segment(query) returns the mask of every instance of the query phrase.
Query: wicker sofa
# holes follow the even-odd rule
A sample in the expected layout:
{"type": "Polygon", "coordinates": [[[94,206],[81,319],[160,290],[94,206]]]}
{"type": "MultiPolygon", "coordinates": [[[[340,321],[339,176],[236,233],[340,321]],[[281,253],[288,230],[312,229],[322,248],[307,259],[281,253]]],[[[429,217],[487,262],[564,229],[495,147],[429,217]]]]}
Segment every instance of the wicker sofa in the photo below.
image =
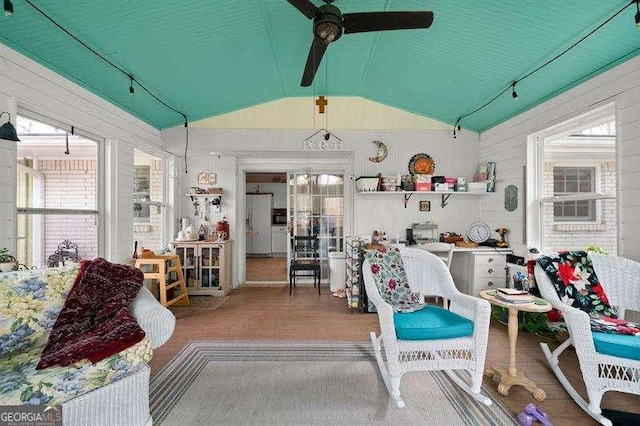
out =
{"type": "Polygon", "coordinates": [[[50,328],[63,304],[67,293],[79,269],[76,265],[32,271],[17,271],[0,274],[0,405],[61,404],[64,425],[148,425],[152,423],[149,408],[149,387],[150,369],[148,365],[152,350],[162,345],[170,338],[175,326],[175,318],[171,312],[160,305],[146,288],[142,287],[128,309],[146,334],[142,342],[94,364],[88,361],[73,364],[67,367],[56,366],[42,370],[35,370],[39,355],[47,341],[50,328]]]}

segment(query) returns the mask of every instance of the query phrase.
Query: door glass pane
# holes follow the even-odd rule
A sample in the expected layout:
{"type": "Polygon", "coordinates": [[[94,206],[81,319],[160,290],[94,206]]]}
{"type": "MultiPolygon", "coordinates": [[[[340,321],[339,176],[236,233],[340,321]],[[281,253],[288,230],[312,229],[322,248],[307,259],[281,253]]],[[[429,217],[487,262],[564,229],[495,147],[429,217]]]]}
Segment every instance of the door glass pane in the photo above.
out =
{"type": "Polygon", "coordinates": [[[342,251],[343,223],[343,189],[344,181],[342,175],[322,173],[308,173],[310,174],[292,175],[290,180],[291,206],[291,218],[293,225],[294,235],[316,235],[319,239],[319,254],[323,278],[328,277],[328,253],[334,251],[342,251]]]}

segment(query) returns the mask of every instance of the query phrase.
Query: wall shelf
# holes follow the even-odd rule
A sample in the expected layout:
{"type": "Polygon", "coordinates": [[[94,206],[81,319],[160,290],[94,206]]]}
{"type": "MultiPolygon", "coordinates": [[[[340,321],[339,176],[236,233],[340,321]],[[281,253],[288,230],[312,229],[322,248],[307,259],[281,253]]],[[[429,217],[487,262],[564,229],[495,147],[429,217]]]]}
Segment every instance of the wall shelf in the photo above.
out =
{"type": "Polygon", "coordinates": [[[201,194],[191,193],[187,193],[186,195],[191,198],[192,203],[194,199],[201,198],[207,198],[212,199],[217,198],[221,199],[222,195],[220,194],[201,194]]]}
{"type": "Polygon", "coordinates": [[[469,192],[447,191],[360,191],[355,193],[358,195],[403,195],[405,208],[407,207],[407,203],[413,194],[430,195],[428,196],[437,195],[441,196],[441,207],[443,208],[447,206],[450,195],[471,196],[484,196],[494,194],[496,192],[469,192]]]}

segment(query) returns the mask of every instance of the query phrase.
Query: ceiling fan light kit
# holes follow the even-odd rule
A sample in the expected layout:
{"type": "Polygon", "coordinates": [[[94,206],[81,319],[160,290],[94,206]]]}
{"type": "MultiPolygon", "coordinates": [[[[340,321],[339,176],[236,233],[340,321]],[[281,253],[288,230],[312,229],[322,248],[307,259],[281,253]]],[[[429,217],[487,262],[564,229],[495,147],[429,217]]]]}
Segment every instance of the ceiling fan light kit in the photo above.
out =
{"type": "Polygon", "coordinates": [[[388,12],[342,13],[337,7],[332,5],[333,0],[322,0],[326,3],[318,7],[309,0],[289,0],[287,1],[309,19],[313,19],[313,38],[300,86],[306,87],[311,85],[320,63],[329,44],[339,39],[343,33],[348,34],[353,33],[405,29],[429,28],[433,21],[433,12],[429,11],[388,12]]]}

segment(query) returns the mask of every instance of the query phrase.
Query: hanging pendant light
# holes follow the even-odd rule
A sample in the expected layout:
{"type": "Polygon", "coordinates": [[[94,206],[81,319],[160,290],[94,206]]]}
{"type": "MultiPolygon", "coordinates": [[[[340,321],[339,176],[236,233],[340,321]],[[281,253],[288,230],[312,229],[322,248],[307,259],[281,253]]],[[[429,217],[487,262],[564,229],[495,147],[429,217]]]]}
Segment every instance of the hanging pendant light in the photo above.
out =
{"type": "Polygon", "coordinates": [[[9,115],[9,120],[0,127],[0,139],[3,139],[13,141],[20,141],[20,139],[18,138],[16,129],[11,122],[11,114],[5,111],[0,114],[0,119],[4,113],[5,114],[9,115]]]}

